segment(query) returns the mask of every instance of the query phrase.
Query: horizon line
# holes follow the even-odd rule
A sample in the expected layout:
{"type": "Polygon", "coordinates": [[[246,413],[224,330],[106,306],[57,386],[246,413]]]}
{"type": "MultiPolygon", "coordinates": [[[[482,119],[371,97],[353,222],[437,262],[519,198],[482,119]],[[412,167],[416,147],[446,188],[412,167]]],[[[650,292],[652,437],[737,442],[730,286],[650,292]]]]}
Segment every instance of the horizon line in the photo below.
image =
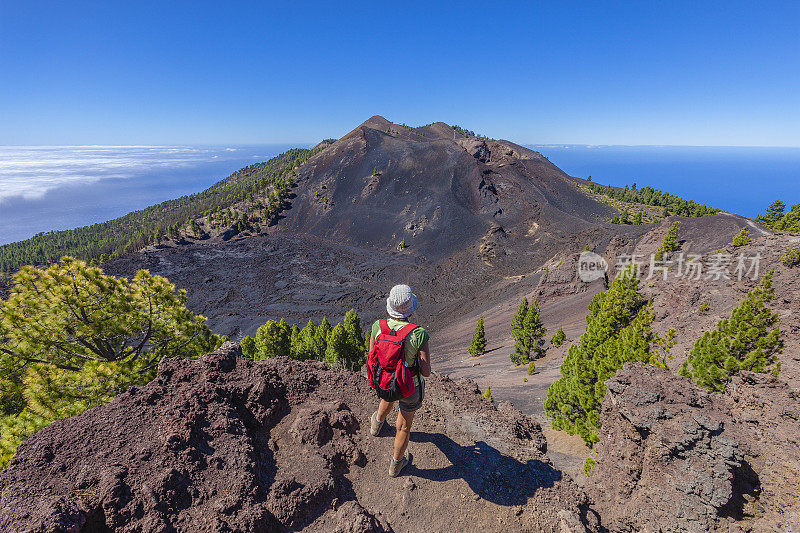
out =
{"type": "MultiPolygon", "coordinates": [[[[323,141],[274,142],[208,143],[124,144],[115,143],[111,144],[44,144],[40,145],[34,144],[0,144],[0,148],[127,148],[199,147],[252,146],[275,146],[279,145],[294,146],[308,145],[313,146],[323,141]]],[[[782,145],[739,145],[723,144],[719,145],[707,144],[609,144],[589,143],[521,142],[500,138],[496,141],[506,141],[526,147],[534,146],[541,147],[582,147],[591,148],[618,147],[635,148],[639,147],[660,148],[766,148],[800,149],[800,146],[782,145]]]]}

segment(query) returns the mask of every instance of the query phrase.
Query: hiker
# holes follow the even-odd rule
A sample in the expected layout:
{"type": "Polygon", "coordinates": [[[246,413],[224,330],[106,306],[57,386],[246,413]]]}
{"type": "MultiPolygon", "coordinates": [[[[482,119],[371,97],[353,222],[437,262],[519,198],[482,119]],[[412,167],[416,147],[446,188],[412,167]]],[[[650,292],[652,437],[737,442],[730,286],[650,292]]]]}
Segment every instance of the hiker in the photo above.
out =
{"type": "Polygon", "coordinates": [[[388,318],[376,321],[372,327],[367,365],[369,380],[381,399],[378,408],[371,416],[370,432],[374,436],[378,436],[395,403],[399,401],[399,410],[396,421],[396,432],[393,455],[390,460],[389,475],[395,478],[410,461],[406,453],[415,412],[421,405],[424,398],[425,378],[430,375],[429,334],[420,326],[408,321],[417,308],[417,298],[408,285],[396,285],[391,290],[386,303],[388,318]]]}

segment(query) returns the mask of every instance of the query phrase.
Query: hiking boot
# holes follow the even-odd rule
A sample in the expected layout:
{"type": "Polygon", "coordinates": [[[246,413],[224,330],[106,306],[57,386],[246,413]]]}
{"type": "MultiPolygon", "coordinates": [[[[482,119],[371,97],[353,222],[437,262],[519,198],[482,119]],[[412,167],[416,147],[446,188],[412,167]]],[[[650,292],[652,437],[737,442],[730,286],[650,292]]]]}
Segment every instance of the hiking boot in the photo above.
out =
{"type": "Polygon", "coordinates": [[[370,422],[370,432],[372,436],[378,436],[386,420],[380,421],[377,418],[377,410],[371,415],[370,422]]]}
{"type": "Polygon", "coordinates": [[[390,458],[389,475],[392,477],[397,477],[403,469],[405,467],[411,462],[405,454],[399,461],[394,460],[394,457],[390,458]]]}

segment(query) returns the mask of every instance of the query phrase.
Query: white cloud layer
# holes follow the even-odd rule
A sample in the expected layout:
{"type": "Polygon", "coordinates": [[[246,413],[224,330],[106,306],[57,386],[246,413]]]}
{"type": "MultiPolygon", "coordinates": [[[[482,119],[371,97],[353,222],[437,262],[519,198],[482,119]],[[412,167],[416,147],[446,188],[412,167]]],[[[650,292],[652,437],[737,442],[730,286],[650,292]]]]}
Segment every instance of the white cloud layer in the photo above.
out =
{"type": "Polygon", "coordinates": [[[193,147],[137,146],[38,146],[32,147],[10,146],[0,146],[0,205],[15,197],[28,200],[41,199],[48,191],[62,186],[90,184],[102,179],[124,179],[156,172],[160,169],[190,166],[205,161],[232,158],[234,149],[219,147],[198,148],[193,147]]]}

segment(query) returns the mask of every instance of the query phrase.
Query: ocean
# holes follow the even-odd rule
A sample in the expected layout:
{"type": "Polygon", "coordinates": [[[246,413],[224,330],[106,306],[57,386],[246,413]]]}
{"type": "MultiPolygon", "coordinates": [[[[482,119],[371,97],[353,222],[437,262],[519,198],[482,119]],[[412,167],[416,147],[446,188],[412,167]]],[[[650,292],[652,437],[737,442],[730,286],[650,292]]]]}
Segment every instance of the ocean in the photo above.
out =
{"type": "MultiPolygon", "coordinates": [[[[72,228],[107,220],[182,195],[201,191],[239,168],[258,161],[264,161],[292,147],[288,145],[250,145],[246,146],[140,146],[0,147],[0,244],[21,240],[40,232],[72,228]]],[[[762,213],[771,202],[779,198],[789,206],[800,202],[800,148],[645,146],[530,145],[572,176],[591,177],[595,183],[621,185],[636,183],[640,187],[649,185],[676,195],[750,217],[762,213]]]]}
{"type": "Polygon", "coordinates": [[[44,231],[69,229],[108,220],[139,209],[187,194],[199,192],[241,168],[255,162],[265,161],[292,147],[288,145],[248,145],[241,146],[0,146],[0,244],[22,240],[44,231]]]}
{"type": "Polygon", "coordinates": [[[638,187],[651,186],[684,198],[752,218],[764,212],[767,206],[779,198],[789,207],[800,202],[800,148],[760,147],[632,146],[544,145],[527,145],[533,149],[539,151],[568,174],[583,178],[590,176],[594,182],[604,185],[624,186],[636,183],[638,187]]]}

